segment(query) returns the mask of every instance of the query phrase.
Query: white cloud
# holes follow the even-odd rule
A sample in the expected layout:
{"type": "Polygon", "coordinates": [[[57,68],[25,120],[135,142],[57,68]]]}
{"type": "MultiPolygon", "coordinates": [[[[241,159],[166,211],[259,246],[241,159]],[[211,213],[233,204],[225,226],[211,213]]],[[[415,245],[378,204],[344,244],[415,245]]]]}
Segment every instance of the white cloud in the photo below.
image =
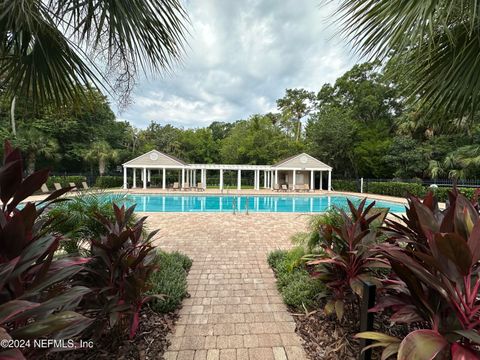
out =
{"type": "Polygon", "coordinates": [[[331,23],[333,4],[319,6],[319,0],[248,0],[244,1],[228,0],[190,0],[185,4],[192,22],[191,35],[183,65],[167,78],[141,81],[134,97],[134,104],[123,113],[119,115],[139,127],[145,127],[151,120],[187,127],[205,126],[212,121],[232,121],[247,117],[252,114],[275,110],[275,100],[283,95],[286,88],[302,87],[318,91],[324,83],[333,81],[354,64],[354,60],[341,39],[335,36],[336,29],[331,23]]]}

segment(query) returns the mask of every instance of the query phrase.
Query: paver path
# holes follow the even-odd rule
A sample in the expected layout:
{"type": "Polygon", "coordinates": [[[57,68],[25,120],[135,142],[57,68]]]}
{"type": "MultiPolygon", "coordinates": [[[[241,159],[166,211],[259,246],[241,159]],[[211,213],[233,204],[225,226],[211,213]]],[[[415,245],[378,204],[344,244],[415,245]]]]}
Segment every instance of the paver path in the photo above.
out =
{"type": "Polygon", "coordinates": [[[148,223],[150,228],[160,228],[157,244],[167,251],[178,250],[184,252],[194,260],[188,279],[188,286],[191,297],[185,300],[168,350],[165,355],[165,360],[299,360],[306,359],[299,336],[295,332],[295,324],[277,291],[274,276],[266,261],[266,254],[273,249],[291,247],[289,236],[304,229],[308,216],[297,214],[264,214],[236,215],[224,213],[161,214],[150,213],[148,223]]]}

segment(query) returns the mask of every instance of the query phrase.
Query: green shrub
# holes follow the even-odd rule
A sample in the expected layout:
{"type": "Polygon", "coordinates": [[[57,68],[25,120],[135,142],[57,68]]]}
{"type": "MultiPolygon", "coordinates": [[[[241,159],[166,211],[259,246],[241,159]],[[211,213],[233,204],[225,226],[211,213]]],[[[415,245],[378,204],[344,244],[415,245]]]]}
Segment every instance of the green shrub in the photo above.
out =
{"type": "MultiPolygon", "coordinates": [[[[429,188],[425,189],[427,191],[431,190],[435,195],[439,202],[445,202],[448,198],[448,192],[452,190],[452,188],[448,187],[439,187],[435,189],[429,188]]],[[[475,188],[458,188],[459,193],[460,193],[466,197],[471,200],[473,198],[474,194],[477,189],[475,188]]]]}
{"type": "Polygon", "coordinates": [[[122,187],[123,185],[123,177],[121,176],[99,176],[98,178],[97,176],[95,183],[95,187],[102,188],[109,188],[122,187]]]}
{"type": "Polygon", "coordinates": [[[187,273],[191,266],[192,262],[187,256],[177,252],[167,253],[163,251],[158,251],[156,258],[158,269],[152,275],[149,280],[151,288],[148,294],[160,294],[165,297],[162,299],[155,299],[149,304],[154,311],[164,313],[170,312],[176,309],[187,295],[187,273]]]}
{"type": "MultiPolygon", "coordinates": [[[[115,217],[112,204],[117,198],[117,196],[107,196],[102,192],[91,190],[86,192],[82,192],[74,196],[67,201],[55,204],[46,215],[50,219],[55,219],[51,226],[52,231],[66,235],[67,239],[62,242],[62,246],[65,251],[70,254],[75,254],[87,250],[84,245],[89,239],[98,237],[105,234],[105,227],[97,220],[96,216],[101,215],[106,218],[113,221],[115,217]]],[[[135,213],[129,220],[129,225],[132,225],[137,221],[135,213]]]]}
{"type": "Polygon", "coordinates": [[[337,227],[341,225],[343,220],[341,215],[337,208],[332,208],[327,211],[319,215],[312,215],[308,223],[308,231],[299,233],[293,235],[291,239],[293,243],[302,245],[306,247],[309,252],[313,252],[319,245],[320,241],[320,231],[321,226],[328,225],[335,226],[337,227]]]}
{"type": "Polygon", "coordinates": [[[312,278],[306,270],[304,270],[302,257],[306,254],[303,248],[298,247],[289,251],[283,250],[275,250],[269,254],[267,260],[269,264],[275,272],[277,277],[277,286],[285,303],[286,304],[302,311],[304,306],[308,308],[313,307],[318,299],[324,296],[324,286],[320,280],[312,278]]]}
{"type": "Polygon", "coordinates": [[[368,182],[366,192],[373,194],[385,195],[399,197],[404,197],[410,194],[416,196],[423,196],[426,192],[425,187],[418,183],[391,182],[368,182]]]}
{"type": "Polygon", "coordinates": [[[297,309],[303,309],[303,307],[310,308],[314,307],[319,298],[326,296],[324,294],[325,288],[322,282],[318,279],[314,279],[305,271],[295,271],[286,275],[284,281],[285,285],[281,290],[281,294],[285,304],[293,307],[297,309]]]}
{"type": "Polygon", "coordinates": [[[332,180],[332,186],[335,191],[343,191],[354,192],[358,192],[358,185],[356,180],[343,180],[336,179],[332,180]]]}
{"type": "Polygon", "coordinates": [[[86,182],[86,177],[84,176],[50,176],[47,181],[46,184],[49,189],[52,190],[54,189],[54,183],[58,183],[63,187],[68,187],[70,182],[75,183],[76,187],[81,187],[82,182],[86,182]]]}

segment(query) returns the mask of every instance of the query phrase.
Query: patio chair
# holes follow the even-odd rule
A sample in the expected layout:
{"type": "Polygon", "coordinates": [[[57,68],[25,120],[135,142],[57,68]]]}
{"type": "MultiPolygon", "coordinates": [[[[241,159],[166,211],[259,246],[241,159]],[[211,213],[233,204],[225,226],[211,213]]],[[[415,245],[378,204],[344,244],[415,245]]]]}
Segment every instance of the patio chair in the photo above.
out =
{"type": "Polygon", "coordinates": [[[179,190],[179,182],[174,182],[172,187],[170,188],[174,191],[179,190]]]}
{"type": "Polygon", "coordinates": [[[199,191],[205,191],[205,187],[203,183],[201,182],[199,182],[198,181],[196,190],[199,191]]]}
{"type": "Polygon", "coordinates": [[[286,192],[288,191],[288,186],[286,184],[282,184],[281,187],[281,191],[286,192]]]}
{"type": "Polygon", "coordinates": [[[304,192],[310,192],[310,189],[309,184],[304,184],[303,189],[304,192]]]}
{"type": "Polygon", "coordinates": [[[188,182],[185,182],[183,185],[182,190],[187,191],[191,189],[191,188],[188,182]]]}
{"type": "Polygon", "coordinates": [[[280,190],[279,184],[274,184],[273,190],[277,192],[281,191],[280,190]]]}
{"type": "Polygon", "coordinates": [[[47,186],[48,185],[44,184],[41,186],[41,189],[42,193],[47,194],[45,193],[50,193],[50,191],[47,186]]]}
{"type": "Polygon", "coordinates": [[[83,190],[88,190],[89,188],[88,184],[84,181],[83,183],[82,181],[82,186],[83,190]]]}
{"type": "Polygon", "coordinates": [[[69,184],[70,187],[72,187],[74,188],[70,191],[79,191],[79,190],[76,185],[75,183],[71,182],[69,184]]]}
{"type": "Polygon", "coordinates": [[[60,183],[54,183],[53,186],[54,184],[55,190],[61,190],[62,189],[62,185],[61,187],[60,183]]]}

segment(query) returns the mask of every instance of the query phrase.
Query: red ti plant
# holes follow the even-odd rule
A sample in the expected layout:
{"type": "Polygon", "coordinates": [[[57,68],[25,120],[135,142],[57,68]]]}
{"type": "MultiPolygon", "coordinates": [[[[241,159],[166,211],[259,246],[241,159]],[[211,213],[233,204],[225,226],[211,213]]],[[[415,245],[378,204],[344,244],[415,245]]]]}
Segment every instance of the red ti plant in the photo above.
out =
{"type": "Polygon", "coordinates": [[[343,316],[344,310],[344,301],[348,298],[352,299],[355,294],[362,296],[362,281],[380,284],[379,280],[372,274],[372,268],[389,268],[388,262],[378,257],[374,250],[379,231],[371,226],[375,220],[382,222],[385,215],[380,212],[371,212],[375,202],[365,207],[366,199],[363,199],[357,209],[349,200],[350,215],[340,209],[342,219],[340,227],[327,224],[320,227],[320,245],[322,249],[322,253],[308,256],[311,260],[306,264],[314,267],[313,275],[323,280],[330,292],[330,297],[325,307],[326,314],[335,313],[340,320],[343,316]]]}
{"type": "MultiPolygon", "coordinates": [[[[7,141],[5,144],[3,165],[0,170],[0,339],[17,339],[28,340],[47,336],[58,339],[67,339],[81,332],[90,324],[91,320],[73,311],[83,295],[89,292],[88,288],[72,285],[70,281],[73,275],[79,272],[88,259],[78,258],[55,259],[54,255],[59,246],[61,235],[48,233],[48,223],[40,216],[46,207],[57,200],[67,189],[55,192],[39,204],[27,203],[20,209],[17,205],[42,187],[48,177],[48,170],[38,171],[23,179],[23,166],[20,151],[12,148],[7,141]]],[[[24,355],[17,349],[0,349],[0,358],[15,358],[22,359],[24,355]]],[[[31,353],[31,349],[26,348],[24,353],[31,353]]]]}
{"type": "Polygon", "coordinates": [[[480,358],[480,299],[479,295],[480,283],[480,223],[479,210],[475,200],[473,204],[455,189],[449,193],[449,203],[445,210],[441,211],[433,194],[429,193],[423,201],[413,196],[408,199],[409,203],[406,215],[394,220],[387,220],[387,230],[390,243],[379,245],[379,250],[389,261],[399,280],[389,286],[390,290],[380,298],[376,305],[371,311],[380,311],[387,308],[393,310],[392,321],[409,324],[420,321],[429,324],[422,329],[410,332],[403,340],[377,333],[359,333],[358,337],[378,340],[371,346],[384,346],[383,359],[398,352],[398,359],[431,359],[435,358],[461,360],[476,359],[480,358]]]}
{"type": "Polygon", "coordinates": [[[97,333],[101,333],[104,329],[107,319],[111,328],[122,331],[128,322],[130,339],[134,337],[139,324],[139,315],[142,305],[153,297],[144,295],[148,289],[148,280],[156,265],[155,258],[156,254],[150,241],[157,231],[151,232],[148,236],[144,234],[143,228],[146,217],[140,219],[132,226],[128,225],[133,215],[134,206],[127,209],[113,204],[115,216],[115,223],[100,215],[96,215],[106,228],[107,234],[97,239],[92,239],[92,253],[93,259],[89,266],[88,276],[85,280],[94,291],[94,295],[90,300],[103,316],[100,316],[96,328],[97,333]]]}

